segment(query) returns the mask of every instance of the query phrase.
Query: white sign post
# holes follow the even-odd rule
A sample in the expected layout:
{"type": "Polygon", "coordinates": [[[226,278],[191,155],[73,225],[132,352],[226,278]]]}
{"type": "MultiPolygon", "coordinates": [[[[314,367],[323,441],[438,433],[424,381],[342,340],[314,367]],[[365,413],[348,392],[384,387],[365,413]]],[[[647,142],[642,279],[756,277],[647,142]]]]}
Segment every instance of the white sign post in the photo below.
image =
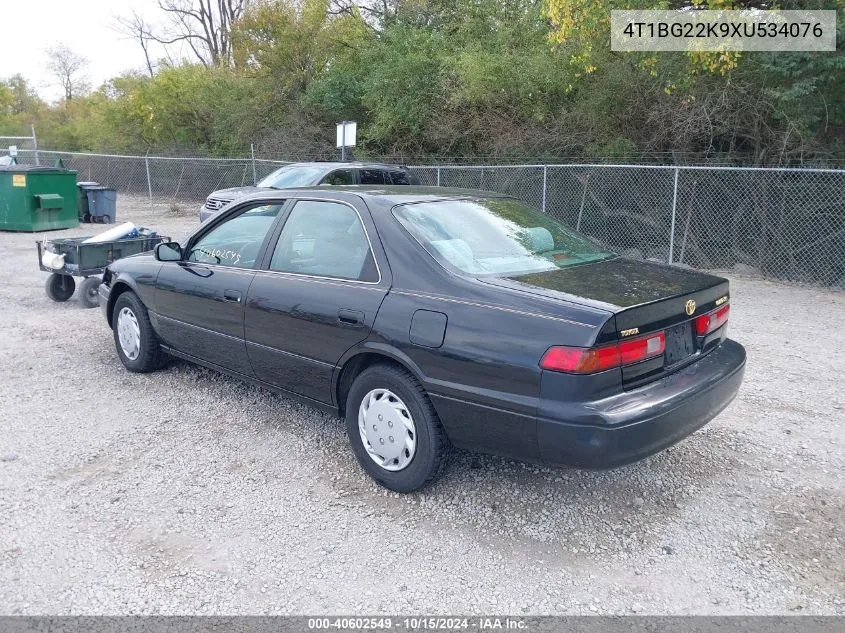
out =
{"type": "Polygon", "coordinates": [[[341,148],[341,159],[346,161],[346,147],[353,147],[356,145],[357,123],[353,121],[344,121],[337,124],[337,147],[341,148]]]}

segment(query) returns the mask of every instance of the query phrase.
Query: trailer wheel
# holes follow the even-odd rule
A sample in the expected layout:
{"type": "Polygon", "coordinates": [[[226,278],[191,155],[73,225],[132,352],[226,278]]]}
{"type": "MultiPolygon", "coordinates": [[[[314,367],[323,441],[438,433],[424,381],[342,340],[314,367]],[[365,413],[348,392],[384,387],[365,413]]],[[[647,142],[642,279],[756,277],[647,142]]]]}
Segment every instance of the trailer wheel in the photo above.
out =
{"type": "Polygon", "coordinates": [[[45,288],[48,297],[57,302],[65,302],[72,296],[75,290],[75,282],[72,276],[55,273],[52,273],[48,278],[45,288]]]}
{"type": "Polygon", "coordinates": [[[84,279],[80,285],[80,301],[85,308],[94,308],[99,307],[99,294],[98,290],[101,280],[99,277],[89,277],[84,279]]]}

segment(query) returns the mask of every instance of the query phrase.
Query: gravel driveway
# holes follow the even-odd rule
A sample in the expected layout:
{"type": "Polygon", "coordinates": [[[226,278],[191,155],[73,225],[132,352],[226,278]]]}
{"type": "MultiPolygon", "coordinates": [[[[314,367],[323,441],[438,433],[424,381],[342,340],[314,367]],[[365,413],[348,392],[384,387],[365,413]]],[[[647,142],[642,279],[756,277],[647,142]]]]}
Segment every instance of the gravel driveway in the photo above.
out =
{"type": "MultiPolygon", "coordinates": [[[[675,447],[645,461],[609,472],[546,469],[493,457],[454,453],[446,475],[425,493],[402,496],[379,489],[357,466],[340,421],[308,407],[180,361],[152,375],[132,375],[122,368],[99,310],[83,310],[75,298],[64,304],[52,303],[43,292],[46,275],[37,269],[34,241],[43,235],[0,233],[0,484],[0,614],[378,613],[645,614],[845,613],[845,333],[845,294],[732,276],[731,335],[748,348],[746,380],[737,400],[710,425],[675,447]]],[[[196,225],[195,213],[179,217],[163,206],[152,209],[123,200],[117,215],[179,238],[196,225]]],[[[103,227],[85,226],[59,235],[85,235],[103,227]]]]}

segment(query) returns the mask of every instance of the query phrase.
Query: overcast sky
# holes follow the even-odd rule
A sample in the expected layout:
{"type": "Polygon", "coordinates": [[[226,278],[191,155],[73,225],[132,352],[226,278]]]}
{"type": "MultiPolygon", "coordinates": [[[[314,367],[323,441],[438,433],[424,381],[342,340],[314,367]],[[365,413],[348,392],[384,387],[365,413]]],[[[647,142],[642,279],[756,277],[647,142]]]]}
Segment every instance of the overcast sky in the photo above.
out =
{"type": "Polygon", "coordinates": [[[89,60],[88,77],[92,87],[96,88],[106,80],[128,69],[142,69],[144,65],[143,55],[139,45],[113,29],[116,15],[128,15],[134,6],[149,20],[156,20],[159,15],[156,0],[1,0],[0,5],[0,78],[6,78],[18,72],[30,80],[41,96],[50,100],[58,99],[62,93],[45,69],[46,59],[45,49],[54,44],[65,43],[74,51],[89,60]]]}

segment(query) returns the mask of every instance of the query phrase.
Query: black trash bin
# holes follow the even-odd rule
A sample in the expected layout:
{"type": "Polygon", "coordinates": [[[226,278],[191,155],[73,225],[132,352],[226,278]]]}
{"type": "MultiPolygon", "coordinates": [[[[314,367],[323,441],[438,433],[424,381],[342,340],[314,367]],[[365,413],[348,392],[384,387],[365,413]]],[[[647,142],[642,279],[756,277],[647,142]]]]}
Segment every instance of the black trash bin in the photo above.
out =
{"type": "Polygon", "coordinates": [[[116,190],[102,186],[91,186],[87,188],[88,210],[92,222],[109,223],[114,223],[116,216],[116,199],[117,195],[116,190]]]}
{"type": "Polygon", "coordinates": [[[83,181],[81,182],[77,182],[78,194],[78,213],[80,222],[91,222],[87,192],[89,188],[100,186],[99,182],[89,181],[83,181]]]}

